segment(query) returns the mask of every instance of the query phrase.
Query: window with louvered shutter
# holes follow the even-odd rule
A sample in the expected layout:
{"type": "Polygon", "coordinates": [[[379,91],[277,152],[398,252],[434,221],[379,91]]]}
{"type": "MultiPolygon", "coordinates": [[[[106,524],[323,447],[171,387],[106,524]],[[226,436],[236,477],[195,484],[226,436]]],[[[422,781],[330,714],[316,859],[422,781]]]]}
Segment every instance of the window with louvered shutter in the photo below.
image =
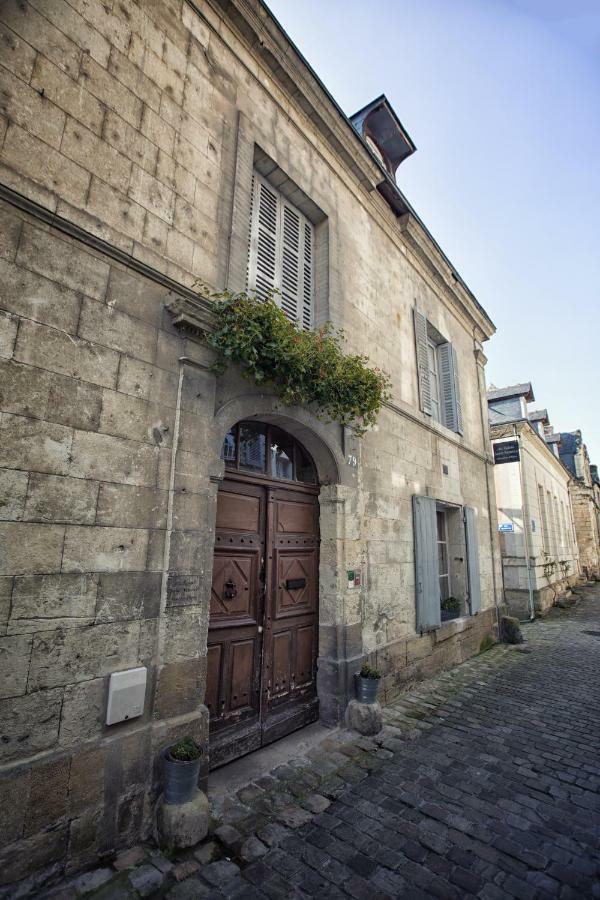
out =
{"type": "Polygon", "coordinates": [[[440,375],[442,415],[443,424],[450,429],[461,434],[463,433],[462,409],[460,399],[458,381],[456,354],[453,345],[447,342],[437,346],[438,354],[440,375]]]}
{"type": "Polygon", "coordinates": [[[430,375],[428,355],[428,344],[427,321],[424,315],[415,307],[413,311],[414,315],[417,368],[420,406],[422,411],[430,415],[432,414],[431,393],[430,375]]]}
{"type": "Polygon", "coordinates": [[[248,264],[248,290],[255,291],[259,299],[266,299],[272,291],[278,291],[272,297],[288,318],[304,329],[311,329],[313,321],[314,283],[313,263],[314,247],[314,228],[301,212],[291,204],[256,171],[253,177],[250,238],[248,264]]]}

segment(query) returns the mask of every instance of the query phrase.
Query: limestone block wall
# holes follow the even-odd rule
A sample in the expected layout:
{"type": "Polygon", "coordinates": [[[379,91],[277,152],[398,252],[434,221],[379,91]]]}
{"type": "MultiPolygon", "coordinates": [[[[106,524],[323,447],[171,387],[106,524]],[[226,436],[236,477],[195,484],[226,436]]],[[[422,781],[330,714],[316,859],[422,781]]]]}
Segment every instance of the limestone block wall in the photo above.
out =
{"type": "MultiPolygon", "coordinates": [[[[504,578],[505,596],[514,614],[524,619],[529,615],[528,596],[530,578],[536,610],[542,611],[550,607],[560,592],[577,578],[579,570],[579,555],[573,532],[569,473],[534,430],[527,425],[518,425],[521,442],[522,475],[517,462],[496,465],[494,469],[499,524],[512,525],[513,531],[500,534],[504,578]],[[529,573],[526,565],[527,545],[529,549],[530,565],[529,573]]],[[[512,428],[492,427],[492,438],[500,440],[515,440],[512,428]]]]}
{"type": "Polygon", "coordinates": [[[594,499],[594,488],[574,478],[570,485],[570,495],[576,538],[580,556],[581,569],[589,578],[600,574],[600,541],[597,509],[594,499]]]}
{"type": "Polygon", "coordinates": [[[180,376],[179,358],[186,351],[163,313],[168,291],[3,203],[1,207],[0,318],[0,758],[0,884],[14,881],[33,870],[64,865],[72,872],[118,846],[137,841],[150,825],[160,750],[177,734],[192,733],[205,744],[207,719],[202,705],[206,646],[206,601],[200,589],[200,573],[207,562],[194,534],[210,520],[214,496],[185,473],[202,471],[203,448],[197,379],[180,376]],[[109,673],[141,665],[148,667],[144,716],[108,728],[105,723],[109,673]],[[188,579],[187,590],[174,589],[163,576],[171,560],[179,576],[188,579]],[[176,416],[179,424],[179,459],[172,457],[176,416]],[[180,491],[168,502],[172,476],[180,491]]]}

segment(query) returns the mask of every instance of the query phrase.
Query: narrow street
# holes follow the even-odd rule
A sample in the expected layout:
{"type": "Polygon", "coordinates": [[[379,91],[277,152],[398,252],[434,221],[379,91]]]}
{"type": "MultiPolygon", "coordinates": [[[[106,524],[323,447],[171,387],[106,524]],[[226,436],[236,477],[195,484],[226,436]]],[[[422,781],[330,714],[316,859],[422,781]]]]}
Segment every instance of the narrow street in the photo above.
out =
{"type": "MultiPolygon", "coordinates": [[[[547,617],[524,627],[526,642],[521,648],[499,646],[458,668],[417,687],[385,711],[386,729],[375,739],[333,741],[303,759],[293,760],[238,794],[238,801],[224,805],[223,819],[237,830],[228,834],[233,847],[238,830],[245,839],[246,864],[233,848],[229,858],[208,862],[177,884],[169,873],[157,891],[142,894],[179,900],[200,897],[279,898],[308,897],[372,900],[387,898],[478,898],[492,900],[558,897],[565,900],[600,897],[600,762],[598,750],[600,734],[600,585],[581,589],[578,605],[568,610],[554,609],[547,617]]],[[[138,873],[151,867],[146,864],[105,884],[94,896],[106,898],[136,897],[131,884],[144,884],[138,873]]]]}

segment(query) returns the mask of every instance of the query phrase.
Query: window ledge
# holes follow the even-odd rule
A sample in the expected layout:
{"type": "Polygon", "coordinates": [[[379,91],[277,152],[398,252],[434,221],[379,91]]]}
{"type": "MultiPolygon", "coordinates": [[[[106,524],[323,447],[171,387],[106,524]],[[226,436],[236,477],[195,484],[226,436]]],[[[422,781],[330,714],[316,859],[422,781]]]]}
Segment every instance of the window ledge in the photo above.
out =
{"type": "Polygon", "coordinates": [[[465,615],[442,623],[441,625],[434,630],[434,639],[435,643],[442,642],[473,627],[475,623],[475,616],[465,615]]]}

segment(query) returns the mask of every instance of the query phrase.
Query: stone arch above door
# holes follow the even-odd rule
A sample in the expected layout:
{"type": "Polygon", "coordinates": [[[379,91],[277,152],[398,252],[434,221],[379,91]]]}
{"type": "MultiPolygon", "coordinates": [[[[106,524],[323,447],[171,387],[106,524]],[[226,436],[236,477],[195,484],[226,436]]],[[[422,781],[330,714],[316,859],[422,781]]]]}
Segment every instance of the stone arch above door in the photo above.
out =
{"type": "Polygon", "coordinates": [[[356,481],[356,470],[346,464],[344,452],[344,429],[338,423],[324,423],[308,410],[301,407],[283,407],[275,396],[249,393],[231,398],[217,408],[214,419],[213,450],[215,460],[220,460],[222,442],[229,429],[238,422],[256,420],[275,425],[287,432],[304,446],[314,461],[317,470],[319,485],[346,484],[353,487],[356,481]]]}

